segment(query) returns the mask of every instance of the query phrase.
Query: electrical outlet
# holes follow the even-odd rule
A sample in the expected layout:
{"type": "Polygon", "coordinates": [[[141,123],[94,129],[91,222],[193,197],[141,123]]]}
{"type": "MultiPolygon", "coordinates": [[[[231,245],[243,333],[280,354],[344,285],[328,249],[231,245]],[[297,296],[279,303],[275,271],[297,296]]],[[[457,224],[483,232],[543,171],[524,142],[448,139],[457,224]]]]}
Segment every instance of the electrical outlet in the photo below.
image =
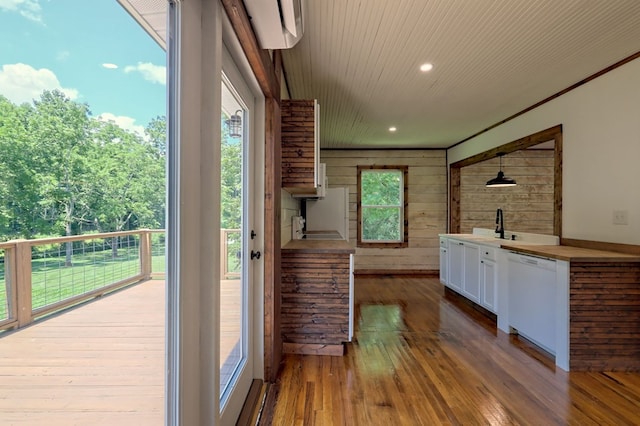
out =
{"type": "Polygon", "coordinates": [[[628,211],[626,210],[614,210],[613,213],[613,224],[618,225],[628,225],[628,211]]]}

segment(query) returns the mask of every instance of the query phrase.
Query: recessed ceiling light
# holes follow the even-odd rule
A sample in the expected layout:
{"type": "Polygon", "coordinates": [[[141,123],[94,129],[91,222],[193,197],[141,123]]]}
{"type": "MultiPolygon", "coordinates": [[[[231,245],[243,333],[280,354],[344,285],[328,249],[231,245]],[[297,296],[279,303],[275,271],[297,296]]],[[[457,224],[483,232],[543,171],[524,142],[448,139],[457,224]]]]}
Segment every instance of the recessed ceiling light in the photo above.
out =
{"type": "Polygon", "coordinates": [[[395,127],[390,127],[388,130],[391,132],[394,132],[398,129],[395,127]]]}
{"type": "Polygon", "coordinates": [[[433,65],[430,63],[425,63],[420,66],[420,70],[423,72],[427,72],[433,69],[433,65]]]}

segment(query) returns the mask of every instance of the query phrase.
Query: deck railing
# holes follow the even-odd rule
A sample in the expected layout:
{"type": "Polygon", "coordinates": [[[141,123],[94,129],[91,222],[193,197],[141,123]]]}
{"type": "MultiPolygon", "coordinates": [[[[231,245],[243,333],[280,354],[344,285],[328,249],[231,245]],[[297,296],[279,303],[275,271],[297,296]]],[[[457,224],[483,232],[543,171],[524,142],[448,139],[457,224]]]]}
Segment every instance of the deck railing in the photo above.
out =
{"type": "Polygon", "coordinates": [[[131,284],[164,274],[164,230],[139,230],[31,240],[16,240],[0,243],[0,330],[24,327],[37,318],[82,302],[131,284]]]}

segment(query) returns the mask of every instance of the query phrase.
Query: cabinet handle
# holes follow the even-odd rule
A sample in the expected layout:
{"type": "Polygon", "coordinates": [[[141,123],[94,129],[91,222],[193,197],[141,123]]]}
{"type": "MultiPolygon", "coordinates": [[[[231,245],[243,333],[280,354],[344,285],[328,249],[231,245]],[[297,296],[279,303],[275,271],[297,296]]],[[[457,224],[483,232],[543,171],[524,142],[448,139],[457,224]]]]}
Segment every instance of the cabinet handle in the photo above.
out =
{"type": "Polygon", "coordinates": [[[459,241],[458,245],[464,245],[464,243],[460,242],[459,241]]]}

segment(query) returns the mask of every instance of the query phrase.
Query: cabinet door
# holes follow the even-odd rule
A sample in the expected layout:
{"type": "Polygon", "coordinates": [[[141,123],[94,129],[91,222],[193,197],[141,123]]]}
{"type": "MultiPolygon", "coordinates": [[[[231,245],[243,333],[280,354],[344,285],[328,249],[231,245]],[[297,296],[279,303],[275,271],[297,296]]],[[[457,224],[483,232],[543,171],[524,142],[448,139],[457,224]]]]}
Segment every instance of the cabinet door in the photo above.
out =
{"type": "Polygon", "coordinates": [[[317,102],[313,100],[299,100],[282,100],[281,111],[282,172],[282,187],[294,194],[301,194],[306,193],[318,187],[319,175],[318,165],[319,159],[318,125],[317,120],[318,115],[317,102]]]}
{"type": "Polygon", "coordinates": [[[497,313],[497,267],[494,261],[483,259],[480,264],[480,269],[481,305],[494,313],[497,313]]]}
{"type": "Polygon", "coordinates": [[[448,250],[442,246],[440,249],[440,267],[439,274],[441,283],[448,286],[448,250]]]}
{"type": "Polygon", "coordinates": [[[464,243],[456,241],[450,241],[448,252],[449,263],[448,268],[449,272],[448,281],[448,286],[457,291],[462,293],[462,289],[464,274],[464,243]]]}
{"type": "Polygon", "coordinates": [[[472,301],[479,303],[480,299],[479,267],[480,255],[479,246],[466,243],[464,245],[464,267],[463,290],[463,294],[472,301]]]}

